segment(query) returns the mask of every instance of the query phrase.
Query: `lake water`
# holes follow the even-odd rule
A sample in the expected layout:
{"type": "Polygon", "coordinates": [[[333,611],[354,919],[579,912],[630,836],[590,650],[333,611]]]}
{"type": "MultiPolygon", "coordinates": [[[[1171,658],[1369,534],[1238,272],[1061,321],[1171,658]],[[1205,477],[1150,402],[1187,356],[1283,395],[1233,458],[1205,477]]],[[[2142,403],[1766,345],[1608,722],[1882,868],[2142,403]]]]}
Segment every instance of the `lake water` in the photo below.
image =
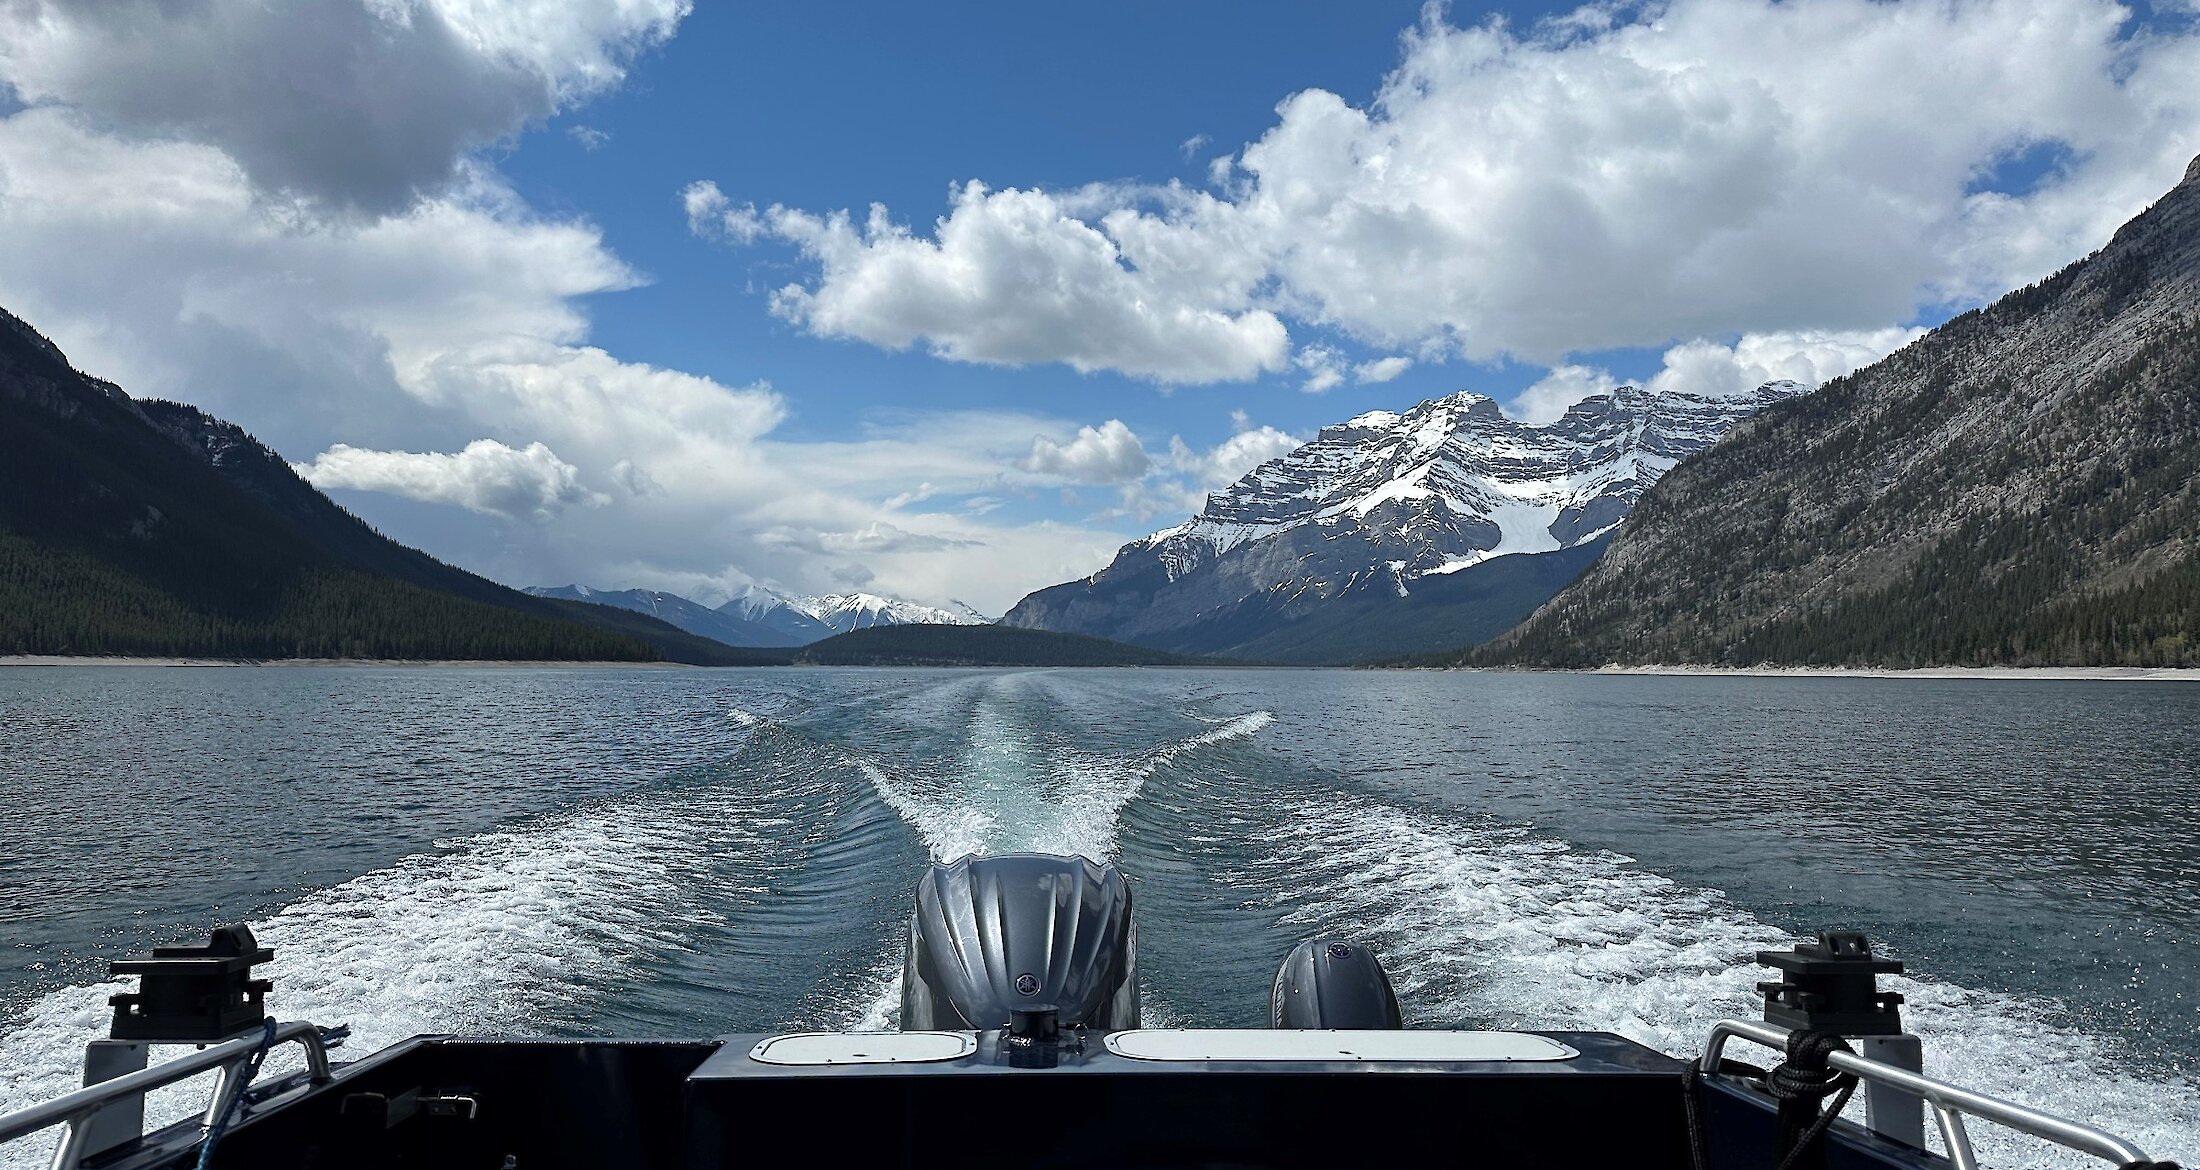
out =
{"type": "MultiPolygon", "coordinates": [[[[1274,964],[1296,939],[1321,931],[1361,936],[1383,954],[1414,1024],[1611,1029],[1676,1054],[1695,1049],[1713,1019],[1755,1015],[1753,953],[1827,926],[1860,928],[1910,966],[1908,1018],[1936,1072],[2123,1132],[2161,1159],[2200,1153],[2200,686],[2176,683],[1746,678],[1318,671],[911,671],[907,670],[0,668],[0,1111],[67,1089],[106,1018],[104,960],[243,919],[276,949],[277,1014],[355,1026],[354,1054],[421,1031],[686,1036],[797,1026],[884,1026],[892,1018],[911,888],[928,859],[976,851],[1073,851],[1116,860],[1134,880],[1148,1023],[1259,1025],[1274,964]]],[[[1990,1165],[2069,1164],[1980,1126],[1975,1134],[1990,1165]]],[[[43,1154],[17,1142],[0,1164],[30,1164],[43,1154]]]]}

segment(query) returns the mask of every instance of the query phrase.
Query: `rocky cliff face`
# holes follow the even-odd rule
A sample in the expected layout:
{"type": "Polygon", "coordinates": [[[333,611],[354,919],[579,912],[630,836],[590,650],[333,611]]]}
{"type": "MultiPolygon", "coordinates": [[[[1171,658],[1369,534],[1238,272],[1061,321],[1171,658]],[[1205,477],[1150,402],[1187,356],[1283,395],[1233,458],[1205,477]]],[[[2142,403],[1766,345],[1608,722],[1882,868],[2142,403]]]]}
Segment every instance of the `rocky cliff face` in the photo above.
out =
{"type": "Polygon", "coordinates": [[[1645,497],[1597,566],[1479,660],[1536,664],[1813,662],[1902,665],[1938,663],[2193,663],[2200,638],[2200,159],[2179,187],[2121,229],[2104,248],[2043,282],[1959,317],[1887,359],[1744,423],[1729,440],[1678,468],[1645,497]]]}
{"type": "MultiPolygon", "coordinates": [[[[1323,430],[1312,443],[1256,469],[1208,502],[1199,516],[1122,548],[1112,564],[1093,577],[1033,593],[1002,618],[1008,624],[1090,634],[1184,652],[1226,654],[1257,641],[1275,658],[1279,631],[1341,598],[1354,597],[1354,611],[1380,614],[1371,594],[1401,600],[1426,583],[1510,554],[1538,554],[1578,547],[1610,531],[1649,486],[1677,462],[1711,445],[1738,420],[1801,391],[1794,383],[1778,382],[1736,399],[1627,388],[1583,400],[1552,424],[1514,422],[1488,397],[1464,393],[1423,403],[1405,413],[1373,412],[1323,430]]],[[[1350,660],[1350,637],[1331,630],[1322,660],[1350,660]]]]}

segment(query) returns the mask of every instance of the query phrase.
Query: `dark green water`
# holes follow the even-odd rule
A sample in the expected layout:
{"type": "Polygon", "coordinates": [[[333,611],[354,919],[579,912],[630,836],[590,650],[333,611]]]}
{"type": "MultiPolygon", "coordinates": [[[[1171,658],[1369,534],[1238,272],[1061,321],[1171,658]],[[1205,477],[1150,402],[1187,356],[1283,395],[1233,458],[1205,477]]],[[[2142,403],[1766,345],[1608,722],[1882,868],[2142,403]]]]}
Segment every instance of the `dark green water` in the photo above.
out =
{"type": "MultiPolygon", "coordinates": [[[[739,671],[12,668],[0,678],[0,1110],[67,1085],[85,1039],[104,1028],[103,959],[242,918],[276,948],[279,1013],[356,1025],[361,1049],[425,1030],[692,1035],[785,1026],[882,1024],[889,1016],[911,883],[930,857],[1020,848],[1112,857],[1135,879],[1148,1022],[1256,1025],[1274,963],[1295,939],[1318,930],[1359,934],[1384,953],[1415,1021],[1434,1026],[1607,1027],[1676,1053],[1695,1047],[1712,1019],[1752,1014],[1753,952],[1827,925],[1864,928],[1911,964],[1910,1012],[1936,1070],[2126,1132],[2159,1157],[2200,1154],[2200,828],[2200,686],[2176,684],[1244,671],[739,671]]],[[[1984,1139],[1981,1153],[1998,1165],[2050,1165],[2033,1147],[1984,1139]]]]}

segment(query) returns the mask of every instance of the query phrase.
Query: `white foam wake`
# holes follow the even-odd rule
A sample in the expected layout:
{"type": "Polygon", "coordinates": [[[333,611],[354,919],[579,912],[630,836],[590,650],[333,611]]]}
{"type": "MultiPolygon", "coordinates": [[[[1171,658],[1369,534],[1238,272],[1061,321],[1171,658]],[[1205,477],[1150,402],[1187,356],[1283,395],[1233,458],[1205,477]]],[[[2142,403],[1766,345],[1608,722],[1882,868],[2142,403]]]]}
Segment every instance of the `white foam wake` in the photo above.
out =
{"type": "MultiPolygon", "coordinates": [[[[1271,712],[1256,711],[1224,719],[1211,729],[1129,759],[1075,756],[1061,750],[1043,751],[1030,733],[982,705],[973,718],[972,738],[952,779],[905,773],[854,752],[848,753],[886,803],[921,835],[935,860],[1002,852],[1043,852],[1106,859],[1115,857],[1122,810],[1157,768],[1194,750],[1252,736],[1275,721],[1271,712]]],[[[880,1030],[893,1027],[901,993],[905,952],[897,946],[871,978],[872,994],[844,1025],[858,1030],[880,1030]]],[[[1141,1010],[1156,1020],[1177,1018],[1166,1004],[1150,997],[1141,1010]]]]}
{"type": "MultiPolygon", "coordinates": [[[[415,1034],[437,1032],[521,1033],[555,1028],[568,1006],[586,1001],[649,956],[684,949],[689,927],[716,920],[694,898],[700,869],[748,839],[746,810],[724,794],[666,794],[611,802],[542,824],[444,844],[446,852],[419,855],[302,898],[252,926],[260,940],[278,952],[267,972],[277,981],[281,1018],[354,1025],[350,1050],[363,1053],[415,1034]]],[[[59,989],[32,1002],[0,1039],[0,1113],[50,1098],[77,1087],[84,1043],[105,1033],[110,1013],[105,999],[127,985],[109,981],[59,989]]],[[[148,1122],[176,1120],[202,1107],[202,1089],[156,1093],[148,1105],[148,1122]]],[[[31,1139],[0,1147],[0,1167],[43,1165],[47,1141],[31,1139]]],[[[188,1050],[156,1050],[156,1059],[188,1050]]]]}
{"type": "Polygon", "coordinates": [[[973,718],[971,741],[951,775],[926,775],[903,771],[878,760],[850,754],[884,800],[921,835],[936,860],[999,852],[1042,852],[1108,859],[1116,855],[1121,812],[1156,769],[1190,751],[1252,736],[1275,721],[1270,711],[1256,711],[1228,718],[1209,730],[1131,758],[1078,754],[1057,746],[1045,751],[1032,733],[982,706],[973,718]]]}
{"type": "MultiPolygon", "coordinates": [[[[1716,1019],[1757,1016],[1755,951],[1788,946],[1796,940],[1710,891],[1678,884],[1613,853],[1583,851],[1527,833],[1349,796],[1295,805],[1286,828],[1231,880],[1273,891],[1264,900],[1295,926],[1360,934],[1383,954],[1411,1016],[1424,1025],[1611,1030],[1678,1057],[1696,1052],[1716,1019]]],[[[1909,1000],[1905,1021],[1926,1040],[1928,1071],[1979,1090],[2072,1117],[2129,1137],[2157,1158],[2189,1158],[2200,1149],[2200,1087],[2187,1079],[2129,1074],[2116,1044],[2058,1024],[2054,1005],[1922,979],[1892,982],[1909,1000]]],[[[1981,1123],[1972,1130],[1982,1160],[1996,1167],[2082,1166],[2091,1161],[1981,1123]]],[[[1771,1056],[1742,1046],[1733,1055],[1752,1061],[1771,1056]]]]}

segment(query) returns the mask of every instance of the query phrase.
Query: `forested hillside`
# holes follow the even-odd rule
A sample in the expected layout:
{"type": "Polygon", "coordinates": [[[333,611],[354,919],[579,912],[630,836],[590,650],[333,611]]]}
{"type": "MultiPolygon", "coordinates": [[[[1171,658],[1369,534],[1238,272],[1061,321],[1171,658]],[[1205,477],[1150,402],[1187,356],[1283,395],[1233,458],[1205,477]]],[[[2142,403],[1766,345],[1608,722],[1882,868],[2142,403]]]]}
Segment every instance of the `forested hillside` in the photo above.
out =
{"type": "Polygon", "coordinates": [[[1478,663],[1588,666],[1609,663],[1932,665],[2200,665],[2200,159],[2179,187],[2119,231],[2107,247],[2050,278],[1955,319],[1880,363],[1767,411],[1671,473],[1643,498],[1599,564],[1505,638],[1470,657],[1478,663]]]}
{"type": "Polygon", "coordinates": [[[638,615],[529,598],[386,540],[301,481],[279,458],[237,428],[175,403],[136,403],[118,388],[75,372],[59,350],[23,322],[0,310],[0,654],[122,654],[239,657],[360,657],[477,659],[739,660],[739,655],[638,615]]]}

